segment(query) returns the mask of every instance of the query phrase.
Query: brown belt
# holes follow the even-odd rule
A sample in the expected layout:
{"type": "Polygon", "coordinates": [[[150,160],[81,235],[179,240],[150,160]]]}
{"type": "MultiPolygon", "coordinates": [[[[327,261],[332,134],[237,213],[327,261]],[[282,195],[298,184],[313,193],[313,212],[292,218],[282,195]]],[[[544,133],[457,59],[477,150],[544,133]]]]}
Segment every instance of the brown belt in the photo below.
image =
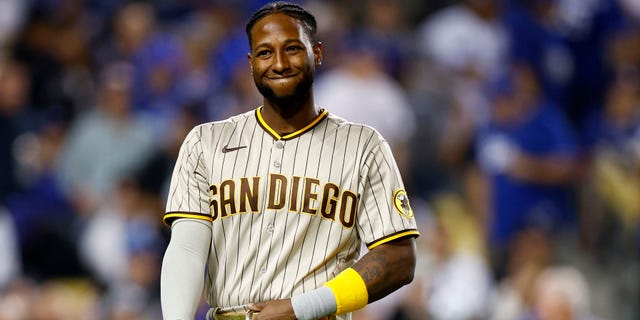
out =
{"type": "Polygon", "coordinates": [[[245,312],[219,312],[219,308],[210,308],[206,315],[206,320],[253,320],[258,313],[253,311],[249,310],[245,312]]]}
{"type": "MultiPolygon", "coordinates": [[[[248,311],[246,312],[233,312],[219,313],[211,312],[207,313],[207,320],[253,320],[255,316],[260,312],[248,311]]],[[[335,316],[328,316],[320,319],[321,320],[326,320],[335,319],[335,316]]],[[[213,311],[214,309],[209,310],[213,311]]]]}
{"type": "Polygon", "coordinates": [[[253,320],[254,316],[258,314],[257,312],[247,311],[249,312],[239,312],[227,313],[223,313],[213,314],[214,320],[253,320]]]}

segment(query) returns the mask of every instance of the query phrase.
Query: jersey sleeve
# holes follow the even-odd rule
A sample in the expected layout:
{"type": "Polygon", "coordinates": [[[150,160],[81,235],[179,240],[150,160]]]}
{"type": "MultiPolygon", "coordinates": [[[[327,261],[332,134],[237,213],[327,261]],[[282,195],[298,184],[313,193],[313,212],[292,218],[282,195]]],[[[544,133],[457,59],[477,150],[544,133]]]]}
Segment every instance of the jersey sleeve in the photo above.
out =
{"type": "Polygon", "coordinates": [[[204,157],[199,127],[196,127],[187,135],[180,149],[178,157],[172,174],[166,206],[166,212],[163,217],[163,221],[166,225],[170,226],[175,219],[182,218],[192,218],[201,220],[212,221],[210,207],[209,184],[203,158],[204,157]]]}
{"type": "Polygon", "coordinates": [[[358,232],[369,249],[393,240],[405,237],[417,237],[419,234],[412,209],[398,168],[388,143],[380,138],[378,142],[365,157],[360,184],[360,210],[358,214],[358,232]]]}

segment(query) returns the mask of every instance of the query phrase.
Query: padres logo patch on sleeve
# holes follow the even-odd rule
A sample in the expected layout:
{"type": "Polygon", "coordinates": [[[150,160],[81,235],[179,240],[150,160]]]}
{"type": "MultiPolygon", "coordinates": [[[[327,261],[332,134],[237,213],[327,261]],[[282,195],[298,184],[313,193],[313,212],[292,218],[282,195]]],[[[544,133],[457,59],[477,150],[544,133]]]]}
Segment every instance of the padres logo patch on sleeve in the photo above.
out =
{"type": "Polygon", "coordinates": [[[395,191],[393,196],[393,200],[395,208],[399,211],[399,213],[408,218],[411,218],[415,215],[409,203],[409,199],[405,190],[401,189],[395,191]]]}

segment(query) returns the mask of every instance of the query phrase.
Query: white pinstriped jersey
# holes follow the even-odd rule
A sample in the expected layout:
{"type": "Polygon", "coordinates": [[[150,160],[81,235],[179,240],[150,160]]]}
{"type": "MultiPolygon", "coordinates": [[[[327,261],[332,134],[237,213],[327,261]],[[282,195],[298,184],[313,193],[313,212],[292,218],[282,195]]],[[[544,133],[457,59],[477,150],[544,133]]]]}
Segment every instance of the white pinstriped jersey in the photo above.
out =
{"type": "Polygon", "coordinates": [[[261,301],[286,298],[317,288],[359,259],[362,242],[370,248],[401,237],[419,235],[400,175],[388,145],[376,131],[364,125],[351,123],[324,111],[310,124],[297,132],[281,136],[265,123],[258,109],[222,121],[201,124],[190,132],[183,143],[173,174],[164,219],[167,225],[179,217],[211,221],[212,238],[205,289],[206,301],[213,307],[227,308],[261,301]]]}

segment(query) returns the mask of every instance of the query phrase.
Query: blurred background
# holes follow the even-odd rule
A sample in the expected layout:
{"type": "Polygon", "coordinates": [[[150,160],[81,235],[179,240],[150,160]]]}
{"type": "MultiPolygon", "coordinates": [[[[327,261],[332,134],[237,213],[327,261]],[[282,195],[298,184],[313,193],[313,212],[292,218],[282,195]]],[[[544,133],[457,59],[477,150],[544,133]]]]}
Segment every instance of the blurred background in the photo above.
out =
{"type": "MultiPolygon", "coordinates": [[[[420,228],[418,269],[413,284],[355,314],[353,319],[524,320],[640,319],[640,0],[398,0],[310,1],[298,1],[316,14],[325,51],[324,63],[316,77],[315,94],[318,105],[340,116],[376,127],[389,141],[405,179],[420,228]]],[[[0,320],[108,319],[113,320],[160,319],[158,270],[170,233],[161,223],[168,180],[182,139],[193,125],[256,108],[261,101],[248,70],[244,23],[266,0],[0,0],[0,320]]]]}

